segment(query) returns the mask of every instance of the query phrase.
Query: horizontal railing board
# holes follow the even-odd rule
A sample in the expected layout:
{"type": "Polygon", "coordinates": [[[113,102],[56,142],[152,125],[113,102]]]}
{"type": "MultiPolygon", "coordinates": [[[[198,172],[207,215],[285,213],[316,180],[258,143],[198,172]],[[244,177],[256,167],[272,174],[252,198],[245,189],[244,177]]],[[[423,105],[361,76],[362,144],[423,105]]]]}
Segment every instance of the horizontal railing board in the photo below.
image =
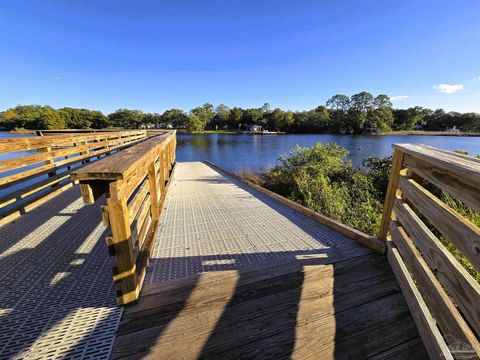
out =
{"type": "Polygon", "coordinates": [[[465,342],[471,346],[479,356],[480,354],[480,345],[477,338],[463,318],[452,301],[447,294],[415,246],[412,240],[398,222],[390,222],[390,233],[397,248],[408,269],[413,276],[419,288],[422,295],[439,326],[443,334],[449,334],[455,337],[457,340],[465,342]]]}
{"type": "Polygon", "coordinates": [[[34,150],[42,148],[64,146],[74,144],[74,143],[88,140],[103,139],[108,138],[123,137],[135,135],[146,134],[144,130],[139,131],[113,132],[80,134],[66,134],[44,137],[21,137],[0,139],[0,153],[17,152],[21,151],[34,150]]]}
{"type": "Polygon", "coordinates": [[[0,197],[0,220],[2,224],[12,220],[22,214],[51,198],[56,194],[60,194],[59,188],[64,189],[71,182],[70,173],[87,163],[94,162],[110,154],[146,139],[146,131],[114,132],[107,132],[100,134],[65,134],[48,137],[33,137],[1,139],[0,146],[3,152],[11,152],[12,158],[0,161],[0,189],[7,194],[0,197]],[[30,149],[24,156],[19,150],[24,151],[30,149]]]}
{"type": "Polygon", "coordinates": [[[480,190],[479,192],[480,183],[471,180],[471,179],[460,176],[457,174],[444,168],[441,168],[426,161],[407,155],[405,155],[404,164],[413,172],[422,178],[451,194],[459,200],[479,211],[480,211],[480,190]]]}
{"type": "Polygon", "coordinates": [[[71,174],[72,180],[79,181],[83,198],[85,203],[94,203],[101,195],[106,194],[107,205],[102,214],[102,218],[108,218],[107,222],[111,228],[112,236],[107,239],[107,244],[110,254],[117,259],[113,268],[113,279],[117,286],[117,303],[121,306],[137,301],[156,237],[156,230],[167,189],[165,182],[175,161],[176,131],[171,131],[164,134],[153,137],[128,149],[77,170],[71,174]]]}
{"type": "Polygon", "coordinates": [[[434,270],[438,278],[442,284],[461,310],[475,331],[480,334],[480,314],[478,310],[480,302],[480,285],[475,280],[463,267],[440,241],[428,228],[405,201],[397,199],[395,205],[395,212],[399,221],[413,240],[432,270],[434,270]]]}
{"type": "Polygon", "coordinates": [[[399,187],[402,192],[408,199],[429,221],[434,226],[461,251],[466,258],[480,270],[480,229],[441,201],[412,179],[405,176],[400,176],[399,187]]]}
{"type": "Polygon", "coordinates": [[[75,180],[91,180],[95,179],[104,180],[116,180],[125,179],[139,168],[145,167],[152,159],[156,155],[155,151],[158,150],[158,145],[167,142],[172,132],[153,137],[146,141],[134,147],[113,155],[106,161],[100,163],[90,165],[83,168],[77,172],[73,176],[75,180]]]}
{"type": "Polygon", "coordinates": [[[453,359],[449,349],[444,340],[427,306],[415,284],[398,250],[391,241],[387,241],[387,258],[391,266],[398,283],[412,315],[417,325],[417,327],[430,359],[453,359]]]}
{"type": "Polygon", "coordinates": [[[436,166],[450,171],[458,176],[462,176],[471,179],[480,185],[480,159],[451,152],[443,151],[426,145],[406,144],[394,144],[393,146],[396,150],[428,162],[436,166]]]}

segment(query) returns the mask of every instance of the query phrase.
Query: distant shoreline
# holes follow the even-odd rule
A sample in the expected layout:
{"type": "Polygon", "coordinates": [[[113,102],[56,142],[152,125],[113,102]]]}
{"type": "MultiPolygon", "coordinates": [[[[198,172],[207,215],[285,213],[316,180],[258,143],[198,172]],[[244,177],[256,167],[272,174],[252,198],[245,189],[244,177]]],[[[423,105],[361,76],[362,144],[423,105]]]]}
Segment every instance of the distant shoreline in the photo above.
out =
{"type": "MultiPolygon", "coordinates": [[[[442,131],[431,131],[411,130],[407,131],[401,130],[403,131],[394,131],[382,133],[374,134],[349,134],[327,133],[288,133],[285,135],[309,135],[307,134],[316,135],[356,135],[379,136],[399,135],[408,136],[455,136],[476,137],[480,137],[480,133],[472,133],[458,132],[458,133],[442,131]]],[[[229,130],[206,130],[202,132],[194,132],[188,131],[184,129],[177,129],[177,134],[190,134],[194,135],[209,134],[227,134],[232,135],[243,134],[242,132],[229,130]]],[[[7,132],[13,134],[34,134],[36,130],[20,129],[18,130],[11,130],[7,132]]],[[[61,129],[68,133],[68,130],[78,130],[76,129],[61,129]]],[[[155,129],[158,130],[172,130],[170,129],[155,129]]],[[[100,129],[103,130],[109,130],[107,129],[100,129]]]]}

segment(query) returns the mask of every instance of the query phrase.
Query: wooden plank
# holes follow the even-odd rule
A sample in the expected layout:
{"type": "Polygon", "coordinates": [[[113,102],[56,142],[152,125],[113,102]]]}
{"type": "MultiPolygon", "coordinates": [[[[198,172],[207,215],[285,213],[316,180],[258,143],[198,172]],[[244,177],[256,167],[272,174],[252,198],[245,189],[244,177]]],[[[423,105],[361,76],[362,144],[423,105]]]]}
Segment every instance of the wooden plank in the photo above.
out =
{"type": "Polygon", "coordinates": [[[480,211],[480,183],[458,175],[444,168],[440,168],[423,160],[407,155],[404,161],[405,165],[424,179],[435,185],[441,189],[446,191],[459,200],[479,211],[480,211]]]}
{"type": "Polygon", "coordinates": [[[400,177],[399,186],[402,192],[406,197],[428,220],[435,227],[459,249],[466,258],[480,270],[480,229],[441,201],[415,181],[404,176],[400,177]]]}
{"type": "Polygon", "coordinates": [[[159,218],[160,211],[158,202],[157,185],[158,181],[157,180],[157,176],[155,166],[155,162],[154,162],[150,165],[148,173],[148,179],[150,186],[150,198],[151,210],[152,218],[154,222],[158,222],[159,218]]]}
{"type": "MultiPolygon", "coordinates": [[[[453,335],[456,339],[471,345],[477,355],[480,355],[480,344],[478,340],[455,306],[430,269],[420,253],[415,247],[413,242],[398,222],[392,221],[390,228],[390,234],[402,258],[417,284],[423,297],[436,320],[443,334],[453,335]]],[[[394,209],[396,209],[398,204],[396,201],[394,209]]]]}
{"type": "Polygon", "coordinates": [[[147,133],[143,130],[133,131],[115,132],[96,134],[66,134],[44,137],[22,137],[2,139],[0,141],[0,153],[16,152],[20,151],[35,150],[40,148],[66,146],[73,145],[74,142],[85,140],[89,140],[107,138],[112,138],[120,136],[127,136],[144,135],[145,138],[147,133]]]}
{"type": "Polygon", "coordinates": [[[175,130],[171,132],[154,137],[135,146],[121,152],[113,155],[103,161],[90,165],[78,170],[74,175],[75,179],[79,180],[86,179],[106,179],[111,180],[126,179],[132,174],[136,173],[140,169],[144,169],[150,165],[153,160],[158,154],[160,146],[165,146],[175,134],[175,130]]]}
{"type": "MultiPolygon", "coordinates": [[[[140,141],[141,140],[134,140],[134,141],[117,145],[108,149],[104,149],[92,152],[88,154],[78,156],[73,158],[69,158],[52,164],[48,164],[8,176],[0,178],[0,188],[11,186],[16,184],[47,173],[58,170],[66,166],[72,165],[76,163],[80,162],[105,153],[114,149],[120,149],[133,143],[140,141]]],[[[75,172],[79,171],[79,169],[75,169],[77,170],[70,176],[74,176],[75,172]]],[[[74,181],[78,179],[73,178],[74,181]]]]}
{"type": "MultiPolygon", "coordinates": [[[[290,329],[306,328],[314,331],[316,338],[315,344],[320,348],[326,342],[333,342],[335,335],[336,314],[344,314],[344,319],[349,318],[350,328],[341,329],[346,332],[352,332],[352,328],[359,327],[359,332],[363,330],[362,325],[368,327],[373,322],[371,308],[376,308],[376,318],[380,319],[397,314],[404,317],[408,311],[391,276],[370,277],[359,271],[350,272],[338,277],[338,286],[343,290],[336,293],[332,286],[332,277],[322,277],[322,265],[304,268],[304,273],[298,270],[279,278],[273,278],[262,283],[254,282],[244,288],[237,288],[237,279],[233,278],[229,284],[223,288],[223,296],[208,297],[203,291],[203,286],[192,289],[187,304],[179,303],[181,311],[170,324],[168,333],[161,335],[161,342],[158,337],[162,324],[157,327],[146,327],[144,331],[131,332],[127,335],[117,337],[113,352],[114,358],[122,353],[137,354],[147,350],[154,356],[161,354],[166,358],[171,358],[181,352],[185,358],[195,358],[199,356],[198,350],[202,348],[199,344],[206,337],[211,337],[207,347],[203,347],[202,354],[219,357],[225,351],[250,343],[255,340],[268,339],[277,334],[281,334],[290,329]],[[297,315],[298,307],[305,305],[302,315],[297,315]],[[370,304],[359,312],[358,306],[370,304]],[[223,313],[222,319],[218,319],[218,309],[223,313]],[[232,285],[235,286],[235,294],[231,294],[232,285]],[[198,295],[208,301],[197,300],[198,295]],[[145,350],[145,343],[153,345],[145,350]],[[223,304],[228,304],[226,310],[223,304]],[[389,297],[393,293],[396,297],[389,297]]],[[[168,310],[159,307],[157,315],[150,314],[147,321],[152,325],[158,322],[160,316],[165,323],[175,313],[175,307],[168,310]]],[[[137,320],[137,315],[123,319],[120,330],[127,325],[124,321],[137,320]]],[[[347,322],[341,322],[347,327],[347,322]]]]}
{"type": "Polygon", "coordinates": [[[398,178],[401,170],[403,166],[404,153],[396,150],[393,155],[391,171],[385,199],[380,228],[378,235],[378,239],[385,241],[387,237],[388,228],[391,219],[391,215],[395,197],[397,191],[398,183],[398,178]]]}
{"type": "Polygon", "coordinates": [[[394,144],[393,147],[397,150],[401,151],[415,158],[421,159],[437,167],[451,172],[462,178],[471,180],[475,183],[480,183],[480,160],[476,158],[471,157],[452,152],[443,151],[429,146],[410,144],[394,144]]]}
{"type": "Polygon", "coordinates": [[[397,249],[391,241],[387,241],[387,258],[390,264],[401,289],[420,334],[430,359],[453,359],[453,358],[430,312],[421,295],[407,269],[397,249]]]}
{"type": "Polygon", "coordinates": [[[130,221],[133,222],[138,213],[139,209],[140,211],[141,206],[144,202],[147,195],[150,189],[150,185],[149,180],[145,179],[129,204],[129,213],[130,221]]]}
{"type": "Polygon", "coordinates": [[[366,234],[358,230],[341,223],[295,202],[249,181],[241,178],[223,169],[212,163],[205,161],[205,163],[222,172],[236,179],[262,193],[291,208],[294,209],[318,222],[331,228],[339,232],[381,254],[385,253],[385,246],[384,242],[372,236],[366,234]]]}
{"type": "Polygon", "coordinates": [[[116,258],[117,274],[121,275],[120,288],[121,292],[117,294],[117,301],[119,305],[127,304],[136,300],[138,295],[137,291],[137,283],[136,268],[131,239],[131,234],[130,225],[128,219],[128,210],[126,198],[115,200],[107,196],[107,203],[114,248],[115,248],[116,258]]]}
{"type": "Polygon", "coordinates": [[[454,257],[450,252],[428,228],[415,213],[408,204],[401,200],[397,200],[395,210],[399,220],[409,236],[413,239],[428,264],[459,308],[474,330],[480,335],[480,314],[478,310],[478,305],[480,302],[480,286],[475,280],[454,257]]]}

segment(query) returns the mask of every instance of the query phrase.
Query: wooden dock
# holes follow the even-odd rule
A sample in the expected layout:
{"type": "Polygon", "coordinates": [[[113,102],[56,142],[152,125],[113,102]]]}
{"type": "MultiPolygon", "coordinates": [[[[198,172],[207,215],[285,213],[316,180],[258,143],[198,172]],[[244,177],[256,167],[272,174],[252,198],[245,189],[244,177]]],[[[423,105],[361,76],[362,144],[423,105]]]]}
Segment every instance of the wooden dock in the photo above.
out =
{"type": "Polygon", "coordinates": [[[427,357],[411,316],[386,259],[368,248],[202,163],[177,163],[162,219],[157,242],[138,304],[126,308],[119,327],[112,354],[112,358],[191,359],[252,359],[265,358],[269,359],[390,358],[422,359],[427,357]]]}
{"type": "Polygon", "coordinates": [[[149,137],[145,132],[130,131],[92,134],[67,134],[0,142],[0,153],[15,152],[26,146],[40,153],[25,153],[24,158],[0,160],[0,189],[21,185],[0,200],[0,359],[139,359],[430,359],[477,358],[480,353],[480,285],[438,239],[444,235],[474,266],[479,267],[480,228],[440,199],[430,191],[432,184],[471,207],[469,211],[480,211],[480,160],[423,146],[397,144],[379,237],[369,236],[204,162],[179,163],[175,159],[175,130],[149,137]]]}

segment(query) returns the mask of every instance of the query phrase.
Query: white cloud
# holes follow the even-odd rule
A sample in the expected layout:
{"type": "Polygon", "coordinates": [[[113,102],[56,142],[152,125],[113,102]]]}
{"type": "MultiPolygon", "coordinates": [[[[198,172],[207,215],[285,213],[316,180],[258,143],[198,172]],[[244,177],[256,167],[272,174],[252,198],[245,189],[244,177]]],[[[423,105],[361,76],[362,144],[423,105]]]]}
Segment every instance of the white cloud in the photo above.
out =
{"type": "Polygon", "coordinates": [[[480,76],[472,78],[472,81],[480,81],[480,76]]]}
{"type": "Polygon", "coordinates": [[[391,96],[390,99],[392,102],[399,101],[409,98],[411,96],[405,95],[401,95],[397,96],[391,96]]]}
{"type": "Polygon", "coordinates": [[[462,89],[463,89],[464,85],[462,84],[440,84],[432,86],[434,89],[440,91],[438,92],[449,94],[454,93],[462,89]]]}

